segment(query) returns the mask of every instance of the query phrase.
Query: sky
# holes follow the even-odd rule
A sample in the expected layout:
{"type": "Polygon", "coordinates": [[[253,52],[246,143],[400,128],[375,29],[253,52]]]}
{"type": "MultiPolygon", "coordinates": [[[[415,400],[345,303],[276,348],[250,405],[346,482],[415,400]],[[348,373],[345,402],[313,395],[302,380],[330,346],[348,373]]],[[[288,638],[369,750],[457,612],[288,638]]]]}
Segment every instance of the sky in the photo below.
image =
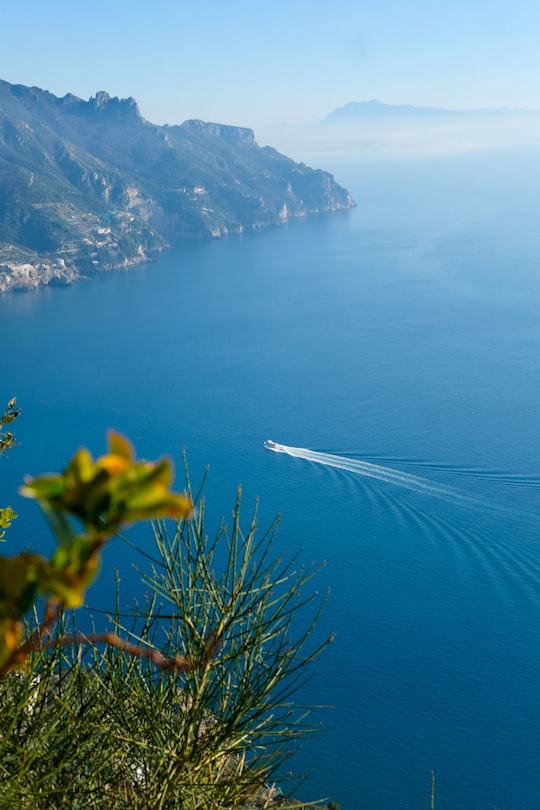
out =
{"type": "Polygon", "coordinates": [[[375,99],[391,104],[411,104],[458,109],[501,106],[540,109],[540,3],[536,0],[370,0],[272,0],[73,0],[3,0],[1,18],[0,78],[14,84],[35,85],[63,97],[68,91],[86,100],[102,89],[112,96],[136,98],[143,117],[156,124],[177,124],[188,118],[252,127],[317,120],[348,102],[375,99]]]}

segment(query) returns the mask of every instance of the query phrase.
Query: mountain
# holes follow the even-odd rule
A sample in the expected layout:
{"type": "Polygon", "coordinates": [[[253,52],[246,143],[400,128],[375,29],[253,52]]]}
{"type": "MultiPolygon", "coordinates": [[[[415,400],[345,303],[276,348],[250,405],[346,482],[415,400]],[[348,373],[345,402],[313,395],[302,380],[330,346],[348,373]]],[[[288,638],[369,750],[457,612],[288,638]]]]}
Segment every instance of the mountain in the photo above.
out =
{"type": "Polygon", "coordinates": [[[484,108],[462,109],[448,109],[436,107],[417,106],[406,104],[394,105],[386,104],[377,100],[359,102],[351,102],[333,111],[323,119],[324,123],[333,124],[348,122],[373,121],[414,121],[420,123],[426,121],[439,122],[462,121],[460,122],[489,121],[500,122],[511,119],[531,120],[540,118],[540,112],[536,110],[528,110],[512,108],[484,108]]]}
{"type": "Polygon", "coordinates": [[[291,218],[346,209],[355,205],[348,192],[327,173],[293,161],[270,147],[258,147],[252,129],[189,120],[178,126],[157,126],[143,119],[134,98],[118,99],[100,91],[86,102],[69,93],[61,99],[44,90],[0,81],[0,291],[69,282],[88,273],[128,266],[152,258],[174,239],[215,237],[283,224],[291,218]]]}
{"type": "Polygon", "coordinates": [[[298,124],[267,127],[258,134],[279,148],[299,157],[318,155],[353,154],[360,155],[375,151],[384,152],[399,150],[404,153],[427,152],[452,152],[470,149],[537,145],[540,141],[540,110],[504,108],[452,109],[405,104],[393,105],[374,100],[349,103],[332,111],[322,119],[298,124]]]}

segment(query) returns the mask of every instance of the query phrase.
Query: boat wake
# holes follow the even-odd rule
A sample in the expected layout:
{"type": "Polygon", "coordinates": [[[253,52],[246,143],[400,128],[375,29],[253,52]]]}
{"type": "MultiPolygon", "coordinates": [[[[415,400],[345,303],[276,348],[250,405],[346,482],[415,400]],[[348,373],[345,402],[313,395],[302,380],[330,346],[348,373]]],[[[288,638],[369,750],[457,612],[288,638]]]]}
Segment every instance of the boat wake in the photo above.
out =
{"type": "Polygon", "coordinates": [[[264,443],[265,448],[277,452],[319,464],[375,479],[413,491],[444,499],[469,507],[494,510],[536,519],[540,517],[533,513],[515,509],[465,494],[453,488],[416,475],[392,468],[342,456],[314,451],[310,449],[283,445],[268,439],[264,443]]]}

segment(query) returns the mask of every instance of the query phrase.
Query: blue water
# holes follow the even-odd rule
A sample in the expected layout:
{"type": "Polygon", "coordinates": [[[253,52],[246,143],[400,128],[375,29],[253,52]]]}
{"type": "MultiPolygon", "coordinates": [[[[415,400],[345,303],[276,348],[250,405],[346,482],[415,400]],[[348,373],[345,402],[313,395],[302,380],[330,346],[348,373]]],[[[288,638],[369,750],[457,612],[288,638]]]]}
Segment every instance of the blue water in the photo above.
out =
{"type": "MultiPolygon", "coordinates": [[[[151,458],[168,451],[179,461],[186,447],[194,480],[210,465],[207,493],[209,521],[231,512],[237,483],[243,483],[246,522],[259,495],[261,527],[282,512],[276,550],[302,551],[304,561],[326,561],[317,586],[332,592],[318,632],[336,633],[301,701],[334,706],[315,715],[332,730],[306,742],[293,762],[296,771],[313,770],[301,794],[306,798],[332,797],[345,810],[429,807],[432,770],[436,778],[436,810],[537,810],[540,806],[540,466],[540,227],[540,150],[526,153],[495,152],[449,156],[322,158],[359,202],[355,210],[241,238],[175,246],[156,263],[72,286],[0,298],[1,401],[16,395],[24,413],[15,428],[21,445],[0,463],[2,503],[12,503],[22,515],[9,533],[12,550],[29,541],[46,549],[36,508],[13,494],[13,478],[60,468],[80,443],[102,453],[105,431],[112,426],[132,437],[139,454],[151,458]],[[274,453],[262,447],[266,438],[312,454],[274,453]]],[[[137,588],[126,546],[110,547],[106,562],[124,567],[123,588],[137,588]]],[[[91,603],[101,607],[110,596],[106,578],[89,593],[91,603]]]]}

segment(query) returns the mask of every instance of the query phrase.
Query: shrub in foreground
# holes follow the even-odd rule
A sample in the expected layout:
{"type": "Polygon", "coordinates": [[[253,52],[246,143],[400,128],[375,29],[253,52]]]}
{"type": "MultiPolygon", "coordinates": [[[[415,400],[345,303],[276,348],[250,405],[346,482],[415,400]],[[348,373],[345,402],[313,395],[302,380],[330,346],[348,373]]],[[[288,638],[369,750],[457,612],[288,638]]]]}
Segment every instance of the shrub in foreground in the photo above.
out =
{"type": "MultiPolygon", "coordinates": [[[[330,640],[316,642],[313,632],[320,607],[306,592],[316,568],[295,571],[296,560],[286,561],[273,550],[277,521],[260,535],[254,515],[242,529],[238,494],[229,527],[224,522],[209,540],[203,498],[193,496],[188,482],[185,496],[164,495],[167,508],[190,505],[175,523],[158,518],[153,524],[152,548],[140,552],[143,601],[127,609],[119,590],[114,608],[81,633],[63,591],[34,587],[24,622],[11,603],[10,621],[20,623],[16,644],[5,648],[4,673],[0,681],[0,808],[180,808],[190,810],[264,806],[301,807],[272,787],[278,780],[288,795],[296,785],[287,782],[283,768],[299,739],[318,730],[309,719],[309,709],[295,704],[294,695],[308,678],[312,663],[330,640]],[[45,620],[37,618],[41,600],[45,605],[45,620]]],[[[84,555],[84,531],[93,537],[93,550],[108,518],[109,537],[119,531],[118,509],[146,508],[139,489],[131,503],[123,498],[133,477],[156,483],[150,467],[138,467],[130,480],[113,477],[132,469],[133,462],[124,444],[114,445],[125,464],[84,459],[84,474],[71,475],[78,490],[75,508],[65,473],[30,483],[41,502],[46,492],[45,511],[61,549],[52,560],[54,578],[67,583],[65,594],[76,593],[75,606],[95,572],[87,567],[92,555],[84,555]],[[84,530],[76,533],[69,522],[74,514],[84,530]],[[81,571],[88,575],[77,591],[81,571]]],[[[7,613],[14,586],[6,580],[6,558],[0,558],[0,605],[7,613]]]]}

